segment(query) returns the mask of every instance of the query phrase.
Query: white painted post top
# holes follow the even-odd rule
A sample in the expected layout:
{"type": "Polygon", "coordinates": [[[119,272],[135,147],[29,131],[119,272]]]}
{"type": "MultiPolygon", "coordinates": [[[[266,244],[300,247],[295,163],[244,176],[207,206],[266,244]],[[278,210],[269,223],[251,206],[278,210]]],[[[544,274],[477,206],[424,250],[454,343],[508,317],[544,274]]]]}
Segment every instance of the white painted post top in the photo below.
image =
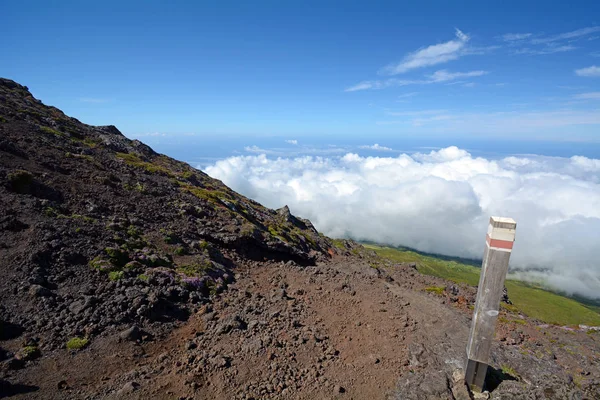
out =
{"type": "Polygon", "coordinates": [[[507,217],[501,217],[494,216],[490,217],[490,223],[497,223],[512,224],[514,229],[515,227],[516,229],[516,222],[514,219],[507,217]]]}
{"type": "Polygon", "coordinates": [[[512,250],[514,239],[515,241],[516,221],[511,218],[491,216],[486,237],[486,241],[489,246],[497,250],[510,251],[512,250]]]}

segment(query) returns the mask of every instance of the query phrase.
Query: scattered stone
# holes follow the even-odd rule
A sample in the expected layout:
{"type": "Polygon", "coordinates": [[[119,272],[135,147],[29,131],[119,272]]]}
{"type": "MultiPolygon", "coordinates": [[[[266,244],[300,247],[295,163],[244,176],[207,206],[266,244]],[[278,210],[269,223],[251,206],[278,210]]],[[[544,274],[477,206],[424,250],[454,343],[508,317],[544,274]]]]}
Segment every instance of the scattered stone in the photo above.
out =
{"type": "Polygon", "coordinates": [[[85,309],[85,305],[84,301],[75,301],[69,305],[69,309],[72,313],[77,315],[78,314],[80,313],[85,309]]]}
{"type": "Polygon", "coordinates": [[[131,381],[125,384],[117,393],[120,396],[130,394],[137,390],[141,386],[137,382],[131,381]]]}
{"type": "Polygon", "coordinates": [[[142,339],[142,332],[138,326],[134,325],[129,328],[123,331],[119,334],[120,339],[124,341],[137,341],[142,339]]]}
{"type": "Polygon", "coordinates": [[[216,367],[219,368],[227,368],[231,365],[229,359],[223,356],[217,356],[210,359],[210,363],[216,367]]]}
{"type": "Polygon", "coordinates": [[[186,341],[185,349],[189,351],[194,349],[197,348],[197,344],[192,341],[188,341],[187,343],[186,341]]]}
{"type": "Polygon", "coordinates": [[[36,284],[32,285],[31,285],[28,291],[31,296],[36,297],[48,297],[53,295],[53,293],[48,289],[40,285],[36,284]]]}

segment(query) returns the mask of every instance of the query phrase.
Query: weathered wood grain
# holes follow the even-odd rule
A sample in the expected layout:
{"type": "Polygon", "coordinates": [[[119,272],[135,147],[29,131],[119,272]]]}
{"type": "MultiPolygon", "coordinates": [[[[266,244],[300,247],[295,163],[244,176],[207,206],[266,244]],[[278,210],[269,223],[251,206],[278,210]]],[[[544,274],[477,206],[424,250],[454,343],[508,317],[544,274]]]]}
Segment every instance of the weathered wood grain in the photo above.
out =
{"type": "Polygon", "coordinates": [[[499,312],[500,301],[502,296],[505,278],[507,273],[516,224],[512,219],[492,217],[490,221],[483,258],[482,269],[477,294],[475,307],[467,349],[468,362],[465,375],[468,384],[482,391],[493,338],[495,333],[495,328],[499,312]],[[510,243],[510,247],[501,245],[494,247],[493,243],[505,243],[510,243]]]}

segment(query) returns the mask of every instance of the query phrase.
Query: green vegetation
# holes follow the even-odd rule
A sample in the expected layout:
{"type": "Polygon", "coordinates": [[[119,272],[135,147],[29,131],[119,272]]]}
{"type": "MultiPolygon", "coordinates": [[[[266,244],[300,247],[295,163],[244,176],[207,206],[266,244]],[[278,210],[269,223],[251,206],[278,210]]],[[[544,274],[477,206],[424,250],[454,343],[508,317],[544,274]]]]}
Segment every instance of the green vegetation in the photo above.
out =
{"type": "Polygon", "coordinates": [[[187,276],[188,277],[200,277],[205,275],[207,271],[208,271],[214,267],[211,262],[207,260],[202,260],[190,265],[182,265],[177,267],[176,270],[177,272],[187,276]]]}
{"type": "Polygon", "coordinates": [[[189,193],[200,199],[215,203],[222,204],[221,200],[223,199],[233,203],[235,203],[234,197],[230,194],[222,191],[209,189],[205,188],[201,188],[193,185],[177,181],[181,188],[181,190],[189,193]]]}
{"type": "Polygon", "coordinates": [[[149,278],[149,276],[145,274],[140,274],[139,276],[138,274],[138,279],[139,279],[144,282],[148,282],[149,278]]]}
{"type": "Polygon", "coordinates": [[[89,342],[88,338],[83,338],[75,337],[71,339],[66,343],[66,345],[67,349],[72,350],[80,350],[84,348],[89,342]]]}
{"type": "Polygon", "coordinates": [[[119,248],[113,247],[105,248],[105,252],[108,256],[111,262],[116,266],[121,267],[125,265],[129,260],[129,254],[124,250],[119,248]]]}
{"type": "Polygon", "coordinates": [[[122,271],[112,271],[108,273],[109,280],[113,281],[117,281],[123,278],[124,272],[122,271]]]}
{"type": "Polygon", "coordinates": [[[160,229],[160,233],[163,235],[163,239],[166,244],[175,244],[179,242],[179,238],[171,231],[168,231],[164,229],[160,229]]]}
{"type": "Polygon", "coordinates": [[[191,171],[185,171],[179,175],[183,179],[188,180],[194,177],[196,175],[191,171]]]}
{"type": "Polygon", "coordinates": [[[502,323],[512,323],[520,325],[526,325],[526,321],[522,319],[516,318],[510,319],[512,318],[507,318],[502,316],[498,318],[498,321],[502,323]]]}
{"type": "Polygon", "coordinates": [[[128,183],[124,183],[123,186],[124,189],[129,191],[133,191],[134,190],[143,194],[143,193],[147,193],[143,184],[139,182],[136,182],[135,185],[132,185],[128,183]]]}
{"type": "Polygon", "coordinates": [[[137,237],[141,236],[141,232],[140,231],[137,227],[133,225],[129,225],[128,229],[127,227],[127,232],[128,236],[136,238],[137,237]]]}
{"type": "Polygon", "coordinates": [[[0,123],[4,123],[8,122],[7,119],[2,116],[0,116],[0,123]]]}
{"type": "Polygon", "coordinates": [[[101,140],[99,139],[92,138],[86,137],[88,138],[83,139],[82,143],[91,148],[96,148],[101,142],[101,140]]]}
{"type": "Polygon", "coordinates": [[[95,162],[94,158],[90,155],[82,154],[77,154],[69,152],[66,152],[65,155],[66,158],[75,158],[84,159],[88,161],[93,163],[95,162]]]}
{"type": "Polygon", "coordinates": [[[332,243],[334,246],[335,247],[341,250],[346,250],[346,248],[344,244],[344,241],[340,239],[332,239],[332,243]]]}
{"type": "Polygon", "coordinates": [[[445,287],[441,286],[430,286],[432,287],[427,287],[423,290],[430,293],[433,293],[439,295],[443,295],[445,290],[445,287]]]}
{"type": "Polygon", "coordinates": [[[124,160],[126,164],[135,167],[143,169],[152,174],[161,174],[169,176],[174,176],[173,172],[164,166],[155,163],[143,161],[138,155],[129,153],[117,153],[117,158],[124,160]]]}
{"type": "Polygon", "coordinates": [[[116,267],[109,261],[104,259],[99,256],[88,262],[90,263],[87,264],[92,268],[97,270],[101,272],[108,272],[114,270],[116,267]]]}
{"type": "Polygon", "coordinates": [[[76,219],[82,220],[86,222],[90,222],[91,223],[96,222],[96,219],[83,215],[77,214],[73,214],[67,218],[76,219]]]}
{"type": "Polygon", "coordinates": [[[422,274],[435,276],[455,282],[462,283],[466,283],[473,286],[477,286],[479,282],[479,268],[454,261],[447,261],[430,256],[423,255],[413,251],[396,249],[387,247],[381,247],[373,245],[364,245],[365,248],[373,250],[379,255],[392,261],[406,263],[413,262],[417,263],[417,268],[422,274]]]}
{"type": "Polygon", "coordinates": [[[269,233],[273,236],[278,237],[280,236],[280,232],[273,226],[269,225],[268,228],[269,233]]]}
{"type": "Polygon", "coordinates": [[[61,137],[65,137],[68,136],[64,133],[54,129],[48,127],[42,126],[41,125],[41,130],[46,133],[49,134],[61,137]]]}
{"type": "Polygon", "coordinates": [[[85,222],[92,223],[98,222],[94,218],[83,215],[78,214],[66,215],[59,210],[53,207],[46,207],[43,212],[46,216],[51,217],[66,219],[81,220],[85,222]]]}
{"type": "Polygon", "coordinates": [[[520,376],[516,371],[516,370],[508,365],[504,364],[501,367],[502,373],[506,375],[509,375],[515,378],[519,378],[520,376]]]}
{"type": "Polygon", "coordinates": [[[33,181],[33,176],[30,172],[23,170],[16,170],[10,173],[9,173],[7,177],[10,184],[13,190],[20,192],[25,191],[30,186],[33,181]]]}
{"type": "MultiPolygon", "coordinates": [[[[600,313],[595,309],[577,301],[543,289],[524,282],[507,279],[506,285],[512,306],[503,304],[502,308],[509,312],[519,312],[543,322],[561,325],[575,325],[582,324],[594,326],[600,326],[600,313]]],[[[416,262],[418,271],[424,274],[435,276],[458,283],[465,283],[472,286],[477,286],[479,282],[480,268],[455,261],[449,261],[431,256],[420,254],[414,251],[365,244],[365,248],[373,250],[380,256],[396,262],[416,262]]]]}
{"type": "Polygon", "coordinates": [[[31,360],[36,358],[40,356],[41,353],[38,347],[34,345],[30,345],[23,347],[20,352],[19,352],[22,359],[25,360],[31,360]]]}
{"type": "Polygon", "coordinates": [[[276,225],[268,225],[267,228],[268,232],[273,236],[287,243],[290,243],[295,245],[299,245],[303,243],[308,243],[313,246],[316,246],[316,244],[312,237],[292,224],[290,223],[284,222],[276,225]]]}
{"type": "Polygon", "coordinates": [[[175,248],[174,253],[176,255],[181,256],[186,254],[187,253],[187,249],[186,248],[182,246],[179,246],[175,248]]]}

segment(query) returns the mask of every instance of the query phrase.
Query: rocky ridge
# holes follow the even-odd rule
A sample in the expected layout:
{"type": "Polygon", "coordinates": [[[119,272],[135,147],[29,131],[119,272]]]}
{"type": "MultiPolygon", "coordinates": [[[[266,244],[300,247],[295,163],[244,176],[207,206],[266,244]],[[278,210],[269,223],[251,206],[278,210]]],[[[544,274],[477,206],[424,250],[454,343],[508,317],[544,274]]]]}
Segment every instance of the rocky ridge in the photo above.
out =
{"type": "Polygon", "coordinates": [[[314,265],[316,260],[328,256],[329,240],[318,234],[310,222],[291,215],[287,206],[275,212],[234,192],[220,182],[185,164],[156,153],[141,142],[127,139],[113,126],[92,127],[66,116],[56,108],[46,106],[31,96],[27,88],[3,78],[0,83],[0,149],[2,153],[0,199],[2,205],[0,247],[2,277],[0,317],[16,331],[25,330],[40,349],[62,348],[71,337],[91,338],[108,328],[130,323],[151,324],[156,321],[185,320],[190,313],[232,282],[232,272],[242,260],[293,260],[302,265],[314,265]]]}

